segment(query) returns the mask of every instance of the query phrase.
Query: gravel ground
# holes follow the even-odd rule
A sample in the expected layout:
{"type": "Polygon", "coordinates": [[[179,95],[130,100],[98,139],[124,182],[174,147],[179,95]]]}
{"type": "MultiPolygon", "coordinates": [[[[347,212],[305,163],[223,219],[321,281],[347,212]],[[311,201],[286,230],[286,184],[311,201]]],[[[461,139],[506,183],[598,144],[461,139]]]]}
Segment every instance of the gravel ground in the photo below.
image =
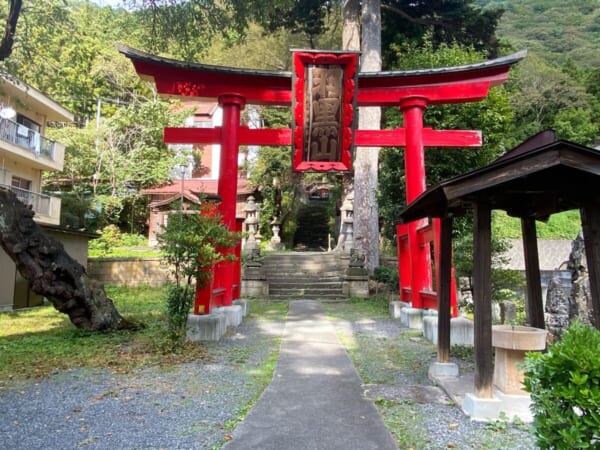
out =
{"type": "MultiPolygon", "coordinates": [[[[0,449],[91,449],[204,449],[219,448],[225,436],[233,431],[225,424],[237,420],[240,411],[260,394],[260,387],[252,376],[252,370],[263,363],[272,351],[277,350],[284,323],[280,321],[262,321],[246,319],[240,327],[217,344],[209,345],[211,357],[209,362],[186,363],[166,371],[158,367],[151,367],[128,374],[115,374],[107,370],[75,370],[57,373],[44,380],[23,382],[17,387],[0,391],[0,449]]],[[[377,399],[377,403],[392,433],[396,434],[401,449],[535,449],[532,435],[523,427],[504,423],[486,424],[472,422],[447,399],[421,403],[418,398],[377,399]]],[[[414,331],[402,328],[396,320],[376,319],[356,321],[336,321],[337,332],[343,341],[354,340],[356,348],[350,351],[360,374],[370,390],[409,386],[425,386],[429,391],[433,388],[426,375],[426,368],[433,355],[432,345],[415,336],[414,331]],[[394,349],[397,353],[386,353],[387,349],[394,349]]]]}
{"type": "Polygon", "coordinates": [[[61,449],[203,449],[218,448],[225,435],[232,431],[225,428],[226,422],[237,419],[237,413],[261,392],[249,372],[264,362],[270,353],[278,348],[284,322],[247,320],[232,335],[224,338],[219,345],[210,345],[212,357],[210,362],[186,363],[167,371],[155,366],[127,374],[113,374],[107,370],[75,370],[58,373],[37,382],[23,383],[17,388],[0,392],[0,449],[61,449]]]}
{"type": "MultiPolygon", "coordinates": [[[[398,320],[388,319],[370,319],[355,321],[336,321],[337,333],[345,343],[350,336],[354,342],[347,345],[360,375],[369,384],[364,386],[367,396],[374,399],[390,431],[396,436],[400,449],[427,450],[454,448],[462,449],[511,450],[532,450],[537,448],[529,427],[520,423],[511,424],[506,422],[485,423],[472,421],[438,388],[434,388],[427,376],[428,364],[435,360],[435,347],[412,330],[401,327],[398,320]],[[440,396],[432,398],[430,394],[431,389],[439,389],[440,396]],[[406,387],[414,387],[414,395],[406,395],[406,387]]],[[[462,370],[472,370],[473,362],[452,358],[462,370]]]]}

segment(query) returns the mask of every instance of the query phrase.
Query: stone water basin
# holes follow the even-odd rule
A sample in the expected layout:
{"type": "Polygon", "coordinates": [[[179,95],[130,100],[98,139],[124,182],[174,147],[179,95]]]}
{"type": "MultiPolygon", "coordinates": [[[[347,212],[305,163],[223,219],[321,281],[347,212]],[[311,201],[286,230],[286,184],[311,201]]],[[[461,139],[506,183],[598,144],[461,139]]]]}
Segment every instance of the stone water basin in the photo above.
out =
{"type": "Polygon", "coordinates": [[[540,351],[546,349],[546,340],[547,330],[524,326],[498,325],[492,327],[492,344],[495,348],[494,377],[493,381],[495,386],[505,394],[516,395],[528,395],[523,389],[524,372],[520,367],[524,362],[526,352],[533,351],[540,351]]]}

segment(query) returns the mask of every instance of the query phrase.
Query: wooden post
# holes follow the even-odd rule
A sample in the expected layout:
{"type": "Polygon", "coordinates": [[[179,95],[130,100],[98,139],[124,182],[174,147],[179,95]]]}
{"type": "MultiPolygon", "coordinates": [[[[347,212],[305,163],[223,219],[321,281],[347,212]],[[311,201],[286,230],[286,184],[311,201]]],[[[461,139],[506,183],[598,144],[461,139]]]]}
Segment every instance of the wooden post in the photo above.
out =
{"type": "Polygon", "coordinates": [[[493,394],[492,325],[491,300],[491,207],[487,204],[478,202],[474,209],[474,268],[473,272],[474,286],[474,332],[475,368],[474,381],[477,398],[492,398],[493,394]]]}
{"type": "Polygon", "coordinates": [[[588,268],[590,287],[590,293],[592,305],[591,318],[592,324],[595,328],[600,329],[600,211],[597,204],[587,204],[580,211],[584,237],[586,257],[588,268]]]}
{"type": "Polygon", "coordinates": [[[522,237],[526,272],[527,292],[527,302],[526,306],[527,318],[527,323],[533,327],[543,329],[545,328],[541,282],[538,251],[536,233],[536,228],[535,219],[529,218],[521,218],[522,237]]]}
{"type": "Polygon", "coordinates": [[[451,326],[451,310],[452,268],[452,235],[453,217],[440,218],[441,225],[440,234],[440,246],[438,292],[438,362],[443,363],[448,363],[449,359],[451,326]]]}

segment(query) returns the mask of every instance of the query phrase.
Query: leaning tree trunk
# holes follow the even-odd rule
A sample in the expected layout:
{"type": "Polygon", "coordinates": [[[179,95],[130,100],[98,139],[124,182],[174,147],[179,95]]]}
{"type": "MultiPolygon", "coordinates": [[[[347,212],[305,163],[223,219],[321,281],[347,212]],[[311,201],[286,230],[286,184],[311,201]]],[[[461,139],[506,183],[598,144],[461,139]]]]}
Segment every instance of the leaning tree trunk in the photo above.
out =
{"type": "Polygon", "coordinates": [[[0,190],[0,245],[14,262],[21,275],[30,283],[31,288],[34,292],[47,298],[57,310],[68,315],[72,323],[79,328],[95,330],[108,330],[136,328],[135,324],[124,319],[117,311],[111,299],[107,297],[101,284],[88,277],[83,266],[66,253],[61,242],[45,234],[33,218],[34,214],[32,210],[19,201],[13,193],[5,190],[0,190]]]}

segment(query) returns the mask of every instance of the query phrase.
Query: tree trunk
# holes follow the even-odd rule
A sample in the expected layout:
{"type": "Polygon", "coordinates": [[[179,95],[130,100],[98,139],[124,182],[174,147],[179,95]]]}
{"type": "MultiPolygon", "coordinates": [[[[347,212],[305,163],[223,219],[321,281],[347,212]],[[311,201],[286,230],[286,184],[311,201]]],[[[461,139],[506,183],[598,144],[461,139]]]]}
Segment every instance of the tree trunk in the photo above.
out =
{"type": "Polygon", "coordinates": [[[342,13],[343,17],[342,44],[342,49],[352,51],[360,51],[360,0],[345,0],[343,4],[343,9],[342,13]]]}
{"type": "MultiPolygon", "coordinates": [[[[357,150],[354,165],[354,232],[356,248],[366,256],[366,267],[371,274],[379,264],[379,222],[377,196],[379,148],[362,147],[357,150]]],[[[364,0],[362,6],[361,72],[375,72],[381,70],[381,6],[379,0],[364,0]]],[[[360,107],[359,112],[359,129],[380,129],[381,111],[380,107],[360,107]]]]}
{"type": "Polygon", "coordinates": [[[19,17],[22,9],[22,0],[9,0],[9,10],[5,19],[4,30],[0,44],[0,61],[3,61],[11,55],[13,49],[15,34],[19,17]]]}
{"type": "Polygon", "coordinates": [[[47,298],[57,310],[68,315],[72,323],[79,328],[99,330],[132,329],[138,327],[134,323],[127,321],[118,313],[111,299],[107,297],[101,284],[88,277],[83,266],[66,253],[61,242],[45,234],[40,227],[33,219],[34,212],[18,200],[12,192],[0,189],[0,245],[14,262],[21,275],[28,281],[34,292],[47,298]]]}

